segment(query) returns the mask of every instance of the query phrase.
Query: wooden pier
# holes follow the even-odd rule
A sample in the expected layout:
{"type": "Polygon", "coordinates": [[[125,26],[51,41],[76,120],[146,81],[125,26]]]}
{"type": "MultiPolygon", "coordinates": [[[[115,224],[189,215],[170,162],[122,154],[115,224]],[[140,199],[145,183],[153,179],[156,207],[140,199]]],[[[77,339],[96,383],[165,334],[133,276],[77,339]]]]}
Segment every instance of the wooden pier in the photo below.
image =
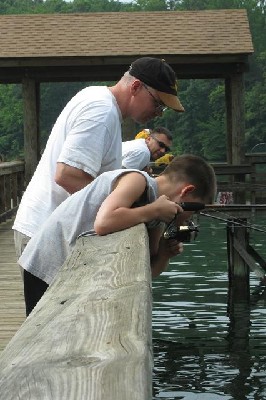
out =
{"type": "Polygon", "coordinates": [[[17,331],[25,319],[25,309],[24,305],[22,280],[17,262],[17,260],[14,247],[12,226],[13,220],[8,220],[5,222],[0,224],[0,352],[2,351],[17,331]]]}

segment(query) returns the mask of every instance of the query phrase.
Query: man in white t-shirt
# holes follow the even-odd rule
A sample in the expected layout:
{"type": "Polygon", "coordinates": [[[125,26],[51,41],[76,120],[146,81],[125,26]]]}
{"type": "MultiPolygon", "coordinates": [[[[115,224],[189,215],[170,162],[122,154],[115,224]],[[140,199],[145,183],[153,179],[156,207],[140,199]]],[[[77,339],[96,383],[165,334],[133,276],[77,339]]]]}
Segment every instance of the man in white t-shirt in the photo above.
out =
{"type": "Polygon", "coordinates": [[[142,124],[162,114],[165,108],[169,107],[180,112],[184,110],[177,96],[176,76],[172,68],[163,60],[150,57],[142,57],[133,62],[129,69],[113,87],[99,86],[87,87],[75,95],[68,103],[59,116],[53,128],[38,166],[24,194],[13,225],[16,251],[19,257],[28,241],[38,230],[57,206],[63,202],[67,197],[86,186],[101,173],[121,167],[121,124],[123,119],[130,118],[142,124]]]}
{"type": "Polygon", "coordinates": [[[128,169],[132,168],[142,170],[149,172],[149,169],[148,165],[150,161],[154,161],[158,159],[167,153],[170,152],[170,148],[172,144],[172,135],[170,131],[166,128],[162,127],[158,127],[154,129],[149,131],[146,138],[141,138],[129,141],[123,142],[122,145],[122,167],[128,169]]]}

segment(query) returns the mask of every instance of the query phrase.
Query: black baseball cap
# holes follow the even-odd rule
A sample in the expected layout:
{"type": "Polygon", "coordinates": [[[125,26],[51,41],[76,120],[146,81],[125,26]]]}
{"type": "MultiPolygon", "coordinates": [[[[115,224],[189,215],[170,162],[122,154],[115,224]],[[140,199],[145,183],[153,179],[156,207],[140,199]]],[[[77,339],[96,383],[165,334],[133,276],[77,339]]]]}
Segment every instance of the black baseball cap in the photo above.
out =
{"type": "Polygon", "coordinates": [[[184,108],[179,100],[177,96],[177,81],[176,76],[174,70],[170,66],[165,60],[151,57],[143,57],[134,61],[131,65],[129,69],[129,74],[133,76],[152,88],[156,90],[160,99],[167,107],[171,108],[176,111],[181,112],[185,112],[184,108]]]}

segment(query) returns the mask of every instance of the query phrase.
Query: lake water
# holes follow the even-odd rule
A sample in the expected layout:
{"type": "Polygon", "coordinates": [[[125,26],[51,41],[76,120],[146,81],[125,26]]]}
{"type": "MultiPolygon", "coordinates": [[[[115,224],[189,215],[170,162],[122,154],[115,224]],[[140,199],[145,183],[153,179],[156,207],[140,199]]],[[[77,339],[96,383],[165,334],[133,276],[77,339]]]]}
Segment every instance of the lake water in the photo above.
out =
{"type": "MultiPolygon", "coordinates": [[[[259,286],[259,280],[253,272],[250,276],[251,293],[259,292],[252,297],[249,304],[238,304],[238,312],[232,317],[227,307],[228,293],[226,223],[200,216],[199,221],[200,231],[196,240],[186,244],[183,254],[173,259],[167,271],[153,281],[153,342],[154,354],[153,399],[216,400],[266,400],[266,296],[263,286],[259,286]]],[[[250,243],[266,261],[266,234],[251,230],[250,235],[250,243]]],[[[266,218],[258,219],[254,222],[266,231],[266,218]]]]}

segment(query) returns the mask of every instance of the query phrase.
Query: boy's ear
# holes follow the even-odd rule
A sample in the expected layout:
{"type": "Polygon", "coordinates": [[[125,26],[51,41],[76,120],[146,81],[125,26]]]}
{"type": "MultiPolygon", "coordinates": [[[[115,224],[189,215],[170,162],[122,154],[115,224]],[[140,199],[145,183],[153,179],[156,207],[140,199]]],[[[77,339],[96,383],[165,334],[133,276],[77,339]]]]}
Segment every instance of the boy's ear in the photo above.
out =
{"type": "Polygon", "coordinates": [[[180,196],[181,197],[183,197],[187,195],[192,193],[194,191],[195,187],[194,185],[190,184],[186,185],[185,185],[181,191],[180,196]]]}

